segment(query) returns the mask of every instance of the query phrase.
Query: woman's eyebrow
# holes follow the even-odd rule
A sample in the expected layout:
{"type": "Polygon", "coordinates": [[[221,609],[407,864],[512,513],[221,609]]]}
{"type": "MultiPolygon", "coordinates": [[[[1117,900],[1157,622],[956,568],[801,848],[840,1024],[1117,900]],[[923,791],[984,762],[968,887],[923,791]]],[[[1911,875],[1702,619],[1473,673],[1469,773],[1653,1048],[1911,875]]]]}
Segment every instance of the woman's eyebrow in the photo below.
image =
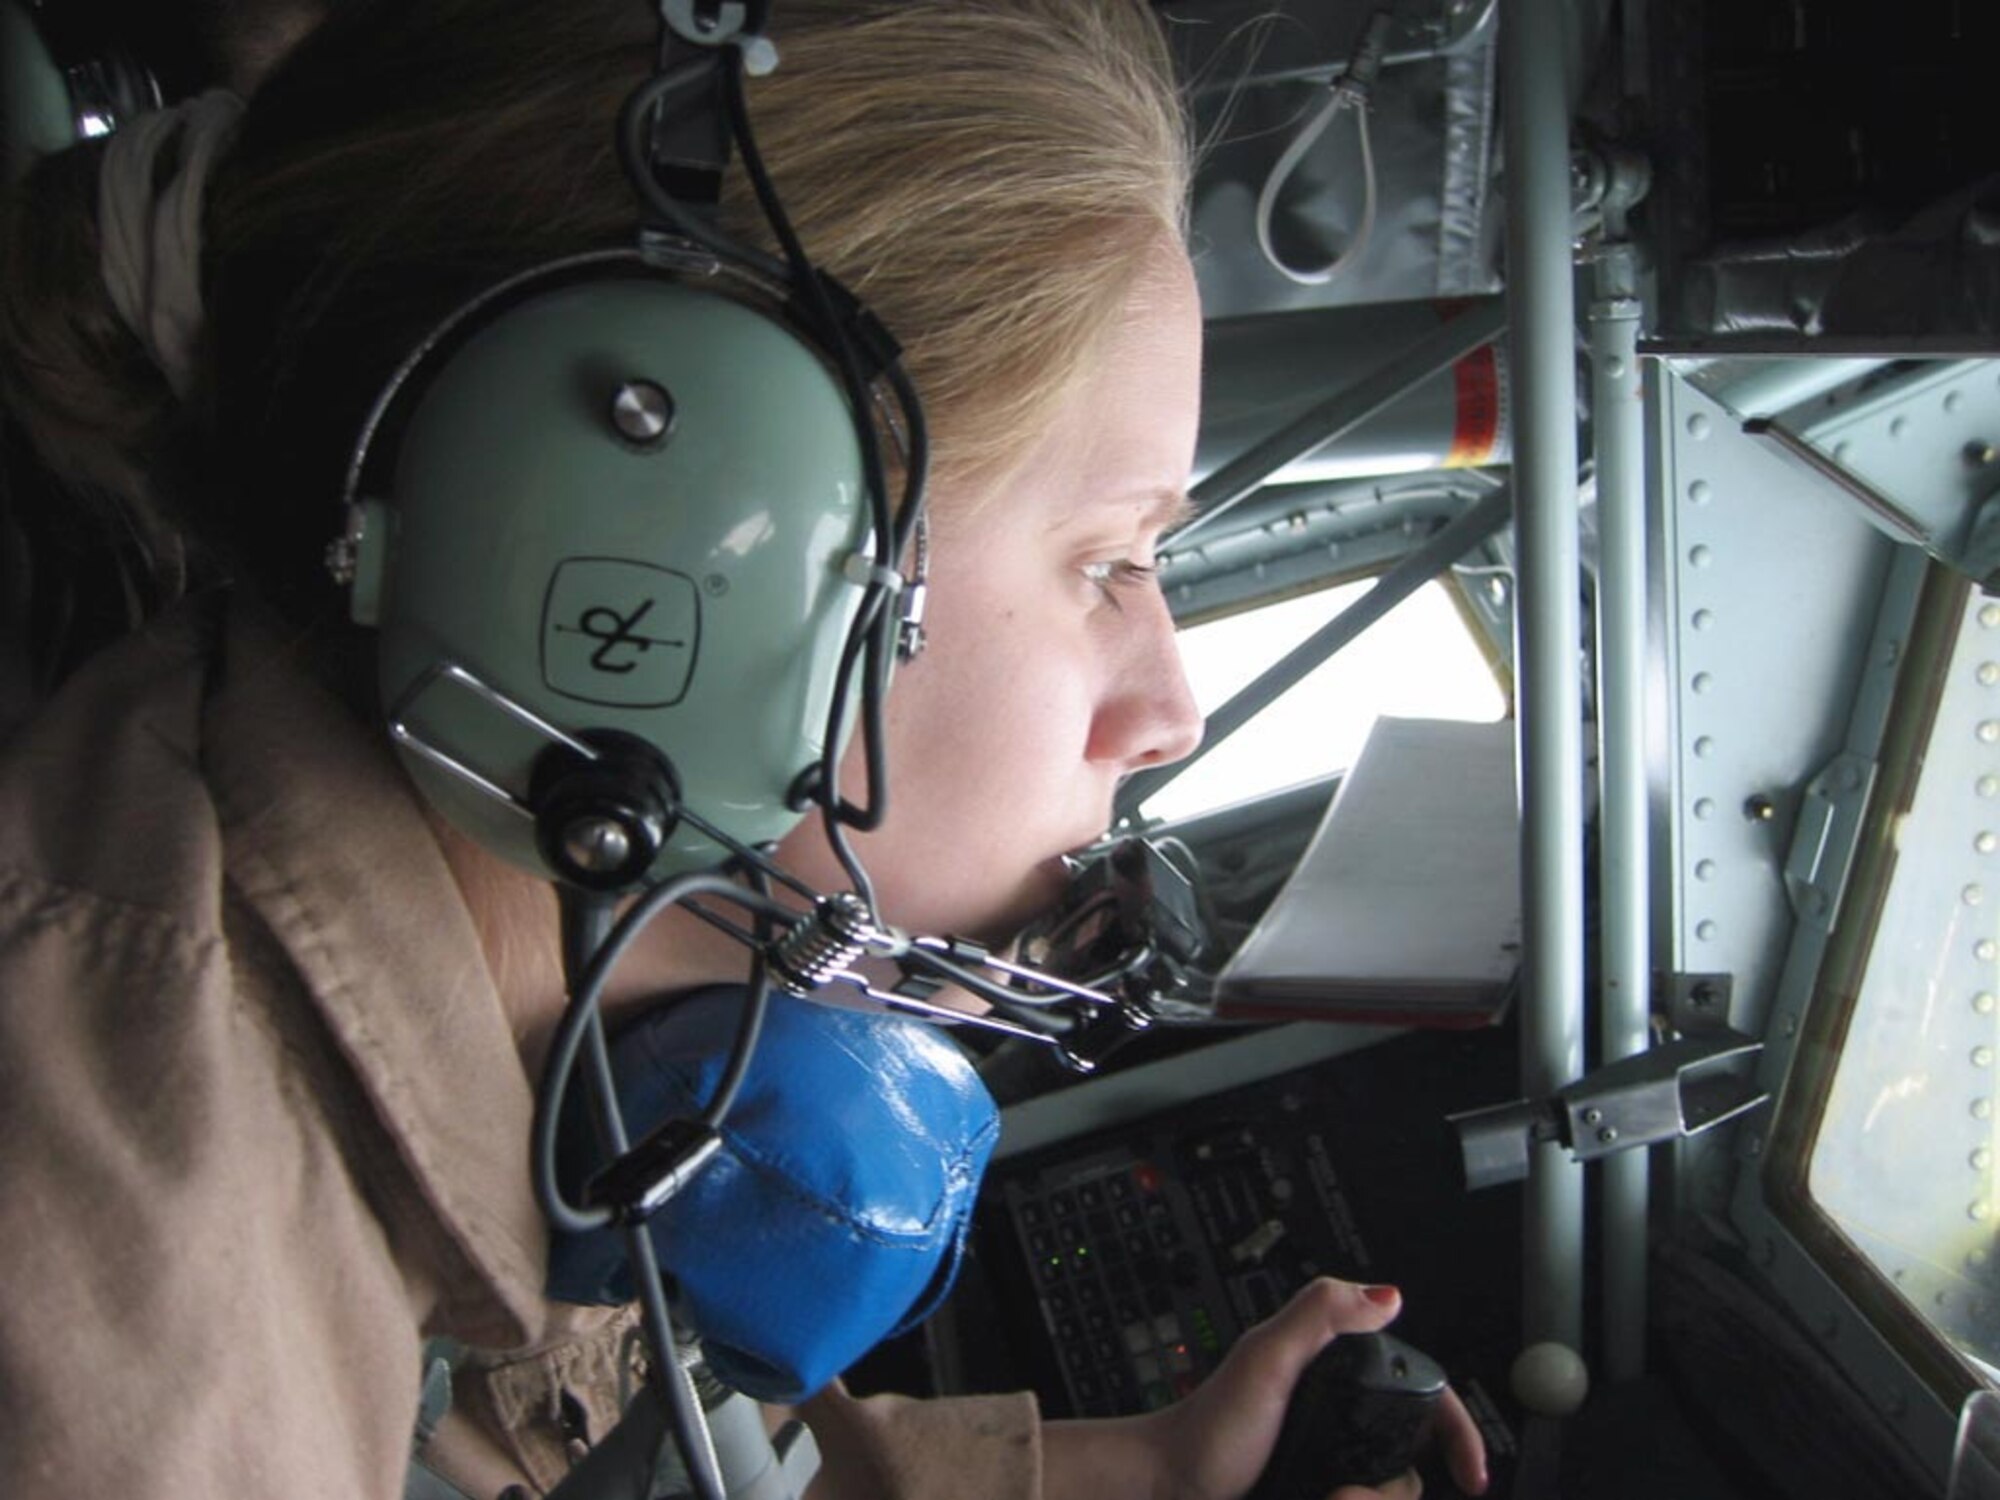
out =
{"type": "Polygon", "coordinates": [[[1152,506],[1147,513],[1146,520],[1151,527],[1164,532],[1169,532],[1182,526],[1192,519],[1196,513],[1196,507],[1185,490],[1178,487],[1163,487],[1154,493],[1152,506]]]}

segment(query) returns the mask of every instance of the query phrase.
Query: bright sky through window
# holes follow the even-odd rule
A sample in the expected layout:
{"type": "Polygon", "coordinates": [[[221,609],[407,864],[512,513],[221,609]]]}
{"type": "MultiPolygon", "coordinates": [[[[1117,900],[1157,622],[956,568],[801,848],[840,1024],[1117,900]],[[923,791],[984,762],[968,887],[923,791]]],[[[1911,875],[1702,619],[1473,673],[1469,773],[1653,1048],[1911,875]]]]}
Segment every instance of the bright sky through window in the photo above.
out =
{"type": "MultiPolygon", "coordinates": [[[[1351,764],[1376,716],[1383,715],[1490,721],[1502,716],[1506,705],[1492,672],[1441,583],[1427,584],[1213,752],[1146,802],[1147,815],[1174,819],[1254,797],[1343,770],[1351,764]]],[[[1186,671],[1203,713],[1210,712],[1369,589],[1372,581],[1363,580],[1184,629],[1179,636],[1186,671]]]]}

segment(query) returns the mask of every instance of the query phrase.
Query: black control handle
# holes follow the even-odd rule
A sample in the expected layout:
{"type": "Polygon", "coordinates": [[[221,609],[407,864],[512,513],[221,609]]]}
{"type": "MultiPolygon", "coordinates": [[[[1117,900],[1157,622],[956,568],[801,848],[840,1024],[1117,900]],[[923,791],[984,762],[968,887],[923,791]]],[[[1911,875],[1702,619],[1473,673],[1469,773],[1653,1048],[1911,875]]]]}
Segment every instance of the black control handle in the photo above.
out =
{"type": "Polygon", "coordinates": [[[1448,1384],[1442,1368],[1428,1356],[1386,1333],[1363,1333],[1338,1336],[1308,1364],[1294,1388],[1272,1456],[1245,1500],[1320,1500],[1341,1484],[1378,1485],[1408,1470],[1432,1432],[1438,1402],[1448,1384]]]}

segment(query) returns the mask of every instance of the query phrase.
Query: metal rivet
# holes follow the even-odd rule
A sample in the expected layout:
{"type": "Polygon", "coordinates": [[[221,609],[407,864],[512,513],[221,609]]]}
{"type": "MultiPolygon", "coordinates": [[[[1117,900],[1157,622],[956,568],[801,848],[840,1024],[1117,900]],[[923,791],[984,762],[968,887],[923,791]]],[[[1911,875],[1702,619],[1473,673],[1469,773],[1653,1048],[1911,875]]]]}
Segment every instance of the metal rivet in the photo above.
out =
{"type": "Polygon", "coordinates": [[[1694,755],[1701,758],[1709,758],[1715,751],[1715,742],[1712,737],[1702,736],[1695,739],[1692,748],[1694,755]]]}
{"type": "Polygon", "coordinates": [[[1698,440],[1705,439],[1711,431],[1711,422],[1707,415],[1702,413],[1697,413],[1687,418],[1686,429],[1689,435],[1698,440]]]}
{"type": "Polygon", "coordinates": [[[1688,490],[1688,496],[1691,502],[1697,505],[1705,505],[1712,497],[1713,490],[1710,482],[1704,479],[1697,479],[1690,483],[1688,490]]]}
{"type": "Polygon", "coordinates": [[[2000,958],[2000,942],[1989,938],[1977,940],[1974,946],[1974,955],[1977,960],[1990,963],[2000,958]]]}
{"type": "Polygon", "coordinates": [[[1968,906],[1976,907],[1983,903],[1984,896],[1983,887],[1977,883],[1970,883],[1964,887],[1961,893],[1962,903],[1968,906]]]}
{"type": "Polygon", "coordinates": [[[1944,410],[1949,413],[1955,413],[1961,410],[1964,404],[1964,398],[1961,392],[1954,390],[1946,394],[1943,398],[1942,405],[1944,410]]]}
{"type": "Polygon", "coordinates": [[[1982,991],[1974,994],[1970,1005],[1975,1013],[1981,1015],[1992,1015],[1996,1008],[1996,997],[1992,992],[1982,991]]]}
{"type": "Polygon", "coordinates": [[[1717,933],[1717,925],[1711,920],[1704,920],[1697,923],[1694,930],[1695,935],[1698,940],[1705,941],[1712,941],[1717,933]]]}
{"type": "Polygon", "coordinates": [[[1593,1126],[1599,1124],[1603,1118],[1602,1110],[1597,1108],[1589,1108],[1584,1112],[1583,1117],[1585,1123],[1593,1126]]]}
{"type": "Polygon", "coordinates": [[[1982,662],[1977,668],[1975,673],[1977,682],[1984,686],[1993,686],[2000,683],[2000,662],[1989,662],[1982,662]]]}
{"type": "Polygon", "coordinates": [[[1704,859],[1697,862],[1694,868],[1694,874],[1697,879],[1705,882],[1713,879],[1716,872],[1716,866],[1714,860],[1704,859]]]}
{"type": "Polygon", "coordinates": [[[1619,1137],[1619,1133],[1615,1128],[1607,1127],[1598,1132],[1598,1141],[1602,1144],[1613,1144],[1619,1137]]]}
{"type": "Polygon", "coordinates": [[[1713,559],[1712,549],[1704,544],[1693,546],[1688,555],[1690,564],[1697,568],[1704,568],[1710,565],[1713,559]]]}
{"type": "Polygon", "coordinates": [[[1982,1097],[1973,1099],[1969,1107],[1972,1117],[1979,1120],[1989,1120],[1992,1115],[1992,1102],[1989,1098],[1982,1097]]]}
{"type": "Polygon", "coordinates": [[[1990,1068],[1994,1061],[1994,1050],[1991,1046],[1981,1045],[1974,1048],[1970,1056],[1972,1064],[1976,1067],[1983,1068],[1990,1068]]]}
{"type": "Polygon", "coordinates": [[[2000,847],[2000,836],[1991,831],[1981,831],[1975,836],[1974,843],[1975,851],[1981,854],[1990,854],[2000,847]]]}
{"type": "Polygon", "coordinates": [[[1909,424],[1907,418],[1902,416],[1897,416],[1888,423],[1888,433],[1891,438],[1900,439],[1908,432],[1909,424]]]}
{"type": "Polygon", "coordinates": [[[1713,627],[1715,617],[1712,611],[1704,608],[1695,610],[1691,618],[1691,624],[1696,631],[1704,631],[1713,627]]]}

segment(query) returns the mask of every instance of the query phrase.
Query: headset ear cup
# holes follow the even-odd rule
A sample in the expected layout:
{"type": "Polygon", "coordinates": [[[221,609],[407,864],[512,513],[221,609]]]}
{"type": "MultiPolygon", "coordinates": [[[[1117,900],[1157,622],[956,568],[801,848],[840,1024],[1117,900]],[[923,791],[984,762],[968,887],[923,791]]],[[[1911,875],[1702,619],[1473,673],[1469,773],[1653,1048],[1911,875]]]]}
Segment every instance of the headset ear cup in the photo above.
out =
{"type": "Polygon", "coordinates": [[[594,731],[583,737],[599,754],[591,760],[562,745],[551,746],[538,760],[529,794],[536,821],[536,845],[550,869],[562,879],[585,890],[604,893],[629,889],[643,883],[678,821],[679,790],[670,763],[657,748],[635,736],[616,731],[594,731]]]}
{"type": "Polygon", "coordinates": [[[73,115],[64,75],[38,31],[32,13],[15,0],[0,0],[0,150],[9,183],[20,179],[38,158],[61,150],[75,141],[73,115]]]}
{"type": "Polygon", "coordinates": [[[618,889],[646,866],[656,880],[782,837],[801,816],[785,797],[803,769],[840,753],[824,742],[844,652],[865,595],[849,563],[872,545],[856,415],[821,353],[787,324],[781,308],[659,272],[622,254],[542,267],[464,307],[420,346],[376,404],[347,496],[368,520],[342,555],[358,618],[378,628],[381,697],[417,789],[462,833],[522,867],[595,889],[618,889]],[[557,796],[542,762],[562,739],[605,745],[611,731],[643,742],[667,769],[618,759],[557,796]],[[612,844],[590,844],[591,807],[605,810],[594,826],[612,844]],[[381,463],[367,462],[379,431],[381,463]]]}
{"type": "Polygon", "coordinates": [[[19,177],[34,160],[85,140],[110,134],[138,115],[161,107],[169,95],[161,72],[147,61],[163,50],[174,99],[193,93],[203,85],[207,70],[184,25],[162,22],[152,14],[167,7],[92,3],[78,0],[47,6],[0,0],[0,140],[10,180],[19,177]]]}

